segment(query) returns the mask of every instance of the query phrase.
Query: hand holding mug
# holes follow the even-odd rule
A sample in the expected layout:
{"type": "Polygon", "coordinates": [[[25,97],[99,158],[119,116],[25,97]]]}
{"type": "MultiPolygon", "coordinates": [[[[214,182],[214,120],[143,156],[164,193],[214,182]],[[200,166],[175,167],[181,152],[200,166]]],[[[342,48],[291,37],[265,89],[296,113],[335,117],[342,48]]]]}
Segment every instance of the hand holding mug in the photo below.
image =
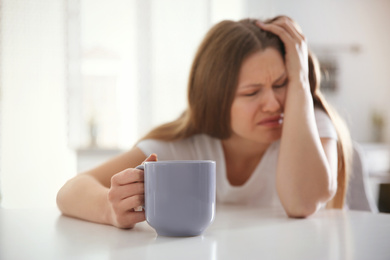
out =
{"type": "MultiPolygon", "coordinates": [[[[141,211],[135,211],[135,209],[144,206],[144,172],[138,169],[130,168],[114,175],[111,179],[111,186],[108,193],[109,212],[109,216],[111,224],[120,228],[132,228],[137,223],[145,220],[145,212],[141,211]]],[[[153,153],[144,161],[157,161],[157,156],[153,153]]]]}

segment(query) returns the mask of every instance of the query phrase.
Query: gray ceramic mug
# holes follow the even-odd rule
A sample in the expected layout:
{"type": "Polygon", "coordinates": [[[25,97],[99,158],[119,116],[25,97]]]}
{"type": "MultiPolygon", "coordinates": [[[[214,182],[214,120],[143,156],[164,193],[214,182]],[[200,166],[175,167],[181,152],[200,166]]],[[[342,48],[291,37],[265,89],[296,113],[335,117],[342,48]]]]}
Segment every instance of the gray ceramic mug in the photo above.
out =
{"type": "Polygon", "coordinates": [[[136,167],[144,171],[145,195],[145,209],[146,219],[150,226],[156,230],[158,235],[167,236],[194,236],[201,235],[212,222],[215,215],[216,179],[216,166],[214,161],[200,160],[191,160],[187,161],[168,161],[146,162],[142,165],[136,167]]]}

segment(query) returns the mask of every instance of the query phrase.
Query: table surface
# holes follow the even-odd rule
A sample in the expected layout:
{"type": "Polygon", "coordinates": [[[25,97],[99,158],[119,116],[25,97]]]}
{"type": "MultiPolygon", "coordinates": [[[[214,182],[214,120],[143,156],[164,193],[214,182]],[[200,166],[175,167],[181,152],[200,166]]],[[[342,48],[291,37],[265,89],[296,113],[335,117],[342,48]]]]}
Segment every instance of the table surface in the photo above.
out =
{"type": "Polygon", "coordinates": [[[0,259],[155,259],[317,259],[371,259],[390,259],[390,214],[374,214],[366,212],[333,210],[324,210],[306,219],[288,219],[283,211],[271,209],[256,209],[234,206],[218,206],[215,220],[202,236],[183,238],[160,237],[145,221],[131,230],[123,230],[111,226],[96,224],[63,216],[57,209],[8,209],[0,208],[0,259]]]}

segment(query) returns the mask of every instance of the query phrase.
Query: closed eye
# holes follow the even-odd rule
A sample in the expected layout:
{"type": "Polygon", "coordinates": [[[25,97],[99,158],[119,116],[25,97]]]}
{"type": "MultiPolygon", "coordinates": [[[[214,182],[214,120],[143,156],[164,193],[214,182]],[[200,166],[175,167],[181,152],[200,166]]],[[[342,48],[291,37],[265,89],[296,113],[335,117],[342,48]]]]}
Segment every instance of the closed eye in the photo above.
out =
{"type": "Polygon", "coordinates": [[[249,97],[254,96],[258,93],[257,89],[256,91],[254,91],[243,95],[249,97]]]}
{"type": "Polygon", "coordinates": [[[276,89],[282,88],[286,86],[287,86],[288,82],[287,78],[282,84],[274,85],[273,88],[276,89]]]}

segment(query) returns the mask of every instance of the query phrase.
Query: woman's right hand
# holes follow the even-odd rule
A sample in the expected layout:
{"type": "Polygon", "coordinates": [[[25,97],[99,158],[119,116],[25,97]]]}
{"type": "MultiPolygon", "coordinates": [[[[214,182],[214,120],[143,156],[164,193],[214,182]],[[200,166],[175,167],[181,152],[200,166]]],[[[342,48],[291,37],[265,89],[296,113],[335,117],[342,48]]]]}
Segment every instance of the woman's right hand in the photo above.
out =
{"type": "Polygon", "coordinates": [[[290,88],[295,85],[303,86],[306,90],[310,91],[309,79],[308,56],[308,49],[306,37],[302,33],[299,27],[291,18],[285,16],[281,16],[269,23],[257,22],[257,25],[264,30],[272,33],[276,35],[283,41],[286,54],[285,55],[285,64],[287,69],[290,88]]]}
{"type": "MultiPolygon", "coordinates": [[[[141,222],[145,220],[145,211],[136,211],[136,209],[144,205],[144,171],[133,168],[130,168],[114,175],[111,179],[111,186],[109,190],[108,195],[110,221],[112,225],[121,228],[133,228],[136,223],[141,222]]],[[[152,154],[144,161],[157,161],[157,154],[152,154]]]]}

